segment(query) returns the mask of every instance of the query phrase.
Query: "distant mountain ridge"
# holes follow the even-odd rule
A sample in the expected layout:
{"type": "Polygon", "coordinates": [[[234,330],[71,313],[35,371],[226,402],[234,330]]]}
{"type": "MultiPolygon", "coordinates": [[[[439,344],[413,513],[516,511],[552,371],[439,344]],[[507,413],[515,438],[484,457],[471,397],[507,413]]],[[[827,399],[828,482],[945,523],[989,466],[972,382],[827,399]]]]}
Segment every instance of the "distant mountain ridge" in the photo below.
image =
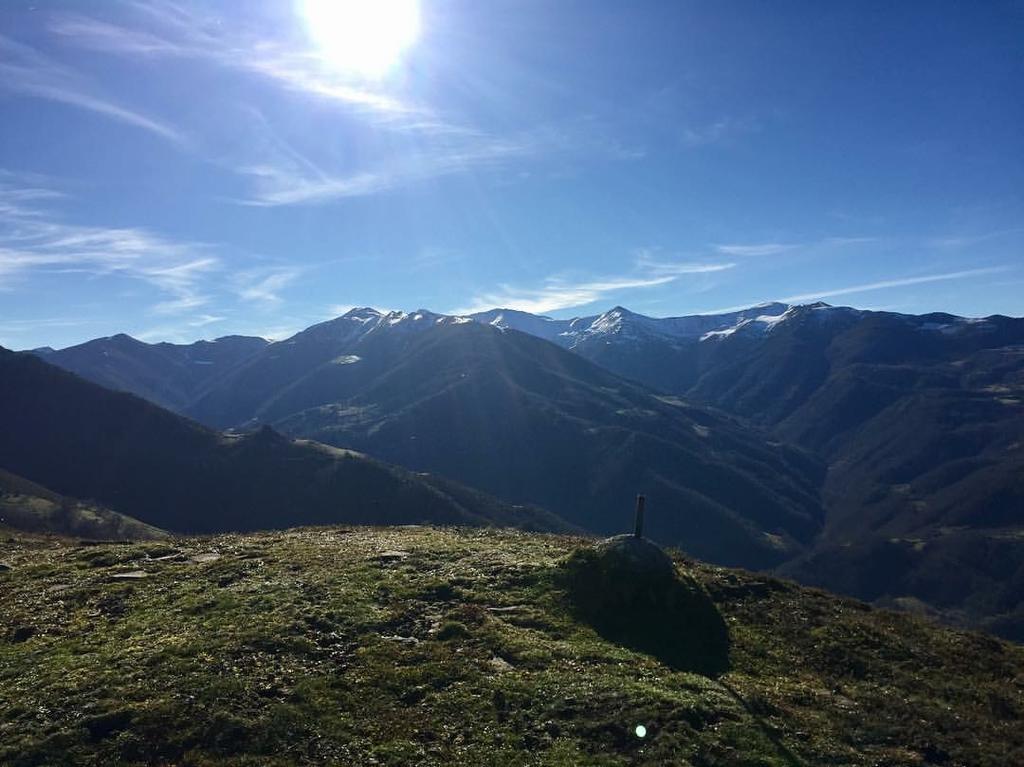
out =
{"type": "Polygon", "coordinates": [[[617,306],[601,314],[560,320],[510,309],[496,309],[467,315],[476,321],[504,329],[513,329],[550,340],[565,348],[572,349],[598,338],[612,336],[631,339],[647,337],[660,337],[668,339],[704,339],[715,334],[730,334],[744,327],[769,326],[780,320],[791,307],[781,303],[768,303],[746,309],[727,313],[658,318],[637,314],[621,306],[617,306]]]}
{"type": "Polygon", "coordinates": [[[212,341],[198,341],[191,344],[145,343],[122,333],[59,350],[46,347],[31,351],[49,362],[109,388],[133,393],[159,405],[173,409],[184,407],[197,394],[200,387],[211,377],[223,373],[269,344],[264,338],[241,336],[225,336],[212,341]]]}

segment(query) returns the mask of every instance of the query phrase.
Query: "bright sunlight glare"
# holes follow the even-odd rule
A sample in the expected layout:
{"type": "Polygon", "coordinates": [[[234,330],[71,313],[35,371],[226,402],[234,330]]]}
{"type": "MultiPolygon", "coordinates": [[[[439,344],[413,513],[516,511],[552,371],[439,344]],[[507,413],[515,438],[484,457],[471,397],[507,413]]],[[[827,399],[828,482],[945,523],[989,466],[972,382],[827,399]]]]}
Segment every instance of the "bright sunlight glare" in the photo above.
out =
{"type": "Polygon", "coordinates": [[[397,63],[402,54],[418,37],[420,26],[419,0],[302,0],[300,8],[310,35],[326,61],[341,70],[368,77],[382,77],[397,63]]]}

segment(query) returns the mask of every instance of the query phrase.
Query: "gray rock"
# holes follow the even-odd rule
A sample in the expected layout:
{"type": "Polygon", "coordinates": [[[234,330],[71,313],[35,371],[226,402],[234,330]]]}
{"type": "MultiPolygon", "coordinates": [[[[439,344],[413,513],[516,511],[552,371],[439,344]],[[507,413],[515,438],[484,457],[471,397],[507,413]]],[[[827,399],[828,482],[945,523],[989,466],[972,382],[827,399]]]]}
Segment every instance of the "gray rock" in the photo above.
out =
{"type": "Polygon", "coordinates": [[[130,571],[112,574],[110,577],[115,580],[136,580],[148,578],[149,574],[141,570],[130,571]]]}
{"type": "Polygon", "coordinates": [[[379,553],[375,558],[378,561],[384,563],[402,561],[410,556],[410,552],[399,550],[390,550],[379,553]]]}

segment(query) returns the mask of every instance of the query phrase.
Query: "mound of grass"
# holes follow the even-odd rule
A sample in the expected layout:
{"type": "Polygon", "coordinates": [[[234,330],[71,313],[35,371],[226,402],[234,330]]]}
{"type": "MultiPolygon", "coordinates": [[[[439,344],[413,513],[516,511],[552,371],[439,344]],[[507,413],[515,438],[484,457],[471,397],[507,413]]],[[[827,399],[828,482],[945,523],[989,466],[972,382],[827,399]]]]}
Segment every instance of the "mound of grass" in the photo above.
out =
{"type": "Polygon", "coordinates": [[[146,765],[657,765],[997,765],[1024,764],[1024,650],[984,636],[938,628],[920,620],[760,576],[674,559],[682,591],[665,604],[665,641],[705,632],[713,609],[727,627],[729,666],[711,675],[665,658],[665,647],[643,647],[637,627],[618,637],[590,619],[582,593],[596,599],[612,582],[580,583],[590,555],[573,553],[591,541],[506,531],[409,528],[328,528],[85,547],[73,542],[16,535],[0,540],[0,630],[0,764],[13,766],[95,764],[146,765]]]}
{"type": "Polygon", "coordinates": [[[650,542],[625,536],[595,548],[580,548],[569,557],[564,566],[564,577],[570,604],[579,618],[593,626],[601,636],[611,641],[651,655],[672,668],[716,676],[728,669],[729,638],[726,623],[708,594],[695,579],[685,573],[675,574],[669,558],[650,542]]]}

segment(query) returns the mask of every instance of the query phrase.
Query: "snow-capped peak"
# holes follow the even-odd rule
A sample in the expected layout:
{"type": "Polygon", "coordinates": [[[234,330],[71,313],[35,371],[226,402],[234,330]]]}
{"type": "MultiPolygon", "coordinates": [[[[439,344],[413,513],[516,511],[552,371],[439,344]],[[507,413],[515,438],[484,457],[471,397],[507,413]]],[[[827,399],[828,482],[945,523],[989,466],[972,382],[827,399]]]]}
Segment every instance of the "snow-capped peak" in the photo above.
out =
{"type": "Polygon", "coordinates": [[[345,313],[340,319],[363,323],[378,321],[384,314],[378,310],[371,307],[362,307],[360,308],[354,308],[345,313]]]}
{"type": "MultiPolygon", "coordinates": [[[[793,317],[795,312],[800,307],[789,307],[779,314],[759,314],[755,316],[740,316],[733,325],[709,331],[701,335],[700,341],[731,336],[739,332],[753,333],[763,335],[769,333],[779,324],[793,317]]],[[[752,308],[754,310],[768,308],[763,305],[752,308]]]]}

